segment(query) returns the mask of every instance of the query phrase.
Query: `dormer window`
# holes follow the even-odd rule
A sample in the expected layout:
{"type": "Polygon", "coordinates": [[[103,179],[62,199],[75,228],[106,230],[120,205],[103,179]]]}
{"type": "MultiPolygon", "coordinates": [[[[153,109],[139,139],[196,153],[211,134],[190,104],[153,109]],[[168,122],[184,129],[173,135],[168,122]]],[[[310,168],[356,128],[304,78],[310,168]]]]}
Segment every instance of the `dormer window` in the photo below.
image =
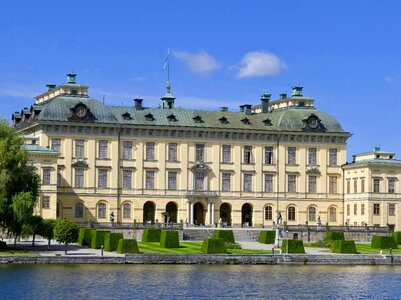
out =
{"type": "Polygon", "coordinates": [[[123,120],[131,120],[132,119],[131,115],[127,112],[122,115],[123,120]]]}
{"type": "Polygon", "coordinates": [[[265,126],[272,126],[272,125],[271,121],[267,118],[266,119],[261,122],[263,122],[265,126]]]}
{"type": "Polygon", "coordinates": [[[220,124],[229,124],[228,119],[227,118],[223,116],[224,117],[222,117],[218,120],[222,123],[220,124]]]}
{"type": "Polygon", "coordinates": [[[380,155],[376,155],[376,158],[379,159],[380,157],[380,155]]]}
{"type": "Polygon", "coordinates": [[[245,118],[240,121],[245,125],[251,125],[251,123],[249,119],[247,118],[245,118]]]}
{"type": "Polygon", "coordinates": [[[204,123],[204,122],[200,116],[198,115],[194,117],[193,118],[194,122],[197,123],[204,123]]]}
{"type": "Polygon", "coordinates": [[[145,119],[148,121],[154,121],[155,119],[152,114],[148,113],[150,114],[145,115],[145,119]]]}
{"type": "Polygon", "coordinates": [[[77,89],[71,89],[71,94],[73,95],[77,95],[78,93],[77,89]]]}
{"type": "Polygon", "coordinates": [[[393,159],[393,156],[391,155],[390,154],[389,159],[393,159]]]}
{"type": "Polygon", "coordinates": [[[175,115],[171,114],[172,115],[167,116],[168,121],[173,122],[174,122],[178,121],[175,115]]]}

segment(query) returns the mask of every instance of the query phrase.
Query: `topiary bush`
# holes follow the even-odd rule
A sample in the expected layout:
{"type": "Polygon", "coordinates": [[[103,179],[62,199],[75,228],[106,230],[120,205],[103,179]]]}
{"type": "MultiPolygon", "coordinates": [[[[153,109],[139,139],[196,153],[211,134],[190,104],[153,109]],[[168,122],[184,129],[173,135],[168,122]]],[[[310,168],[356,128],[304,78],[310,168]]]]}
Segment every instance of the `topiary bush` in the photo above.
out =
{"type": "Polygon", "coordinates": [[[396,231],[395,233],[394,231],[392,235],[395,240],[395,241],[397,244],[401,244],[401,233],[400,231],[396,231]]]}
{"type": "Polygon", "coordinates": [[[396,249],[398,248],[397,244],[393,236],[380,236],[376,235],[372,237],[371,246],[371,248],[384,249],[390,249],[388,248],[396,249]]]}
{"type": "Polygon", "coordinates": [[[263,230],[265,231],[261,231],[259,235],[259,243],[266,244],[274,244],[275,238],[275,231],[267,231],[263,230]]]}
{"type": "Polygon", "coordinates": [[[338,231],[327,231],[325,240],[326,242],[330,242],[338,240],[345,240],[344,236],[344,232],[338,231]]]}
{"type": "Polygon", "coordinates": [[[215,230],[213,234],[213,238],[223,238],[227,243],[231,243],[235,244],[235,240],[234,235],[232,230],[215,230]]]}
{"type": "Polygon", "coordinates": [[[122,233],[118,233],[106,232],[105,236],[104,245],[104,250],[109,252],[116,251],[118,247],[119,241],[119,240],[124,238],[122,233]]]}
{"type": "Polygon", "coordinates": [[[163,230],[162,232],[161,230],[160,242],[160,246],[164,248],[179,248],[179,235],[178,231],[172,230],[163,230]]]}
{"type": "Polygon", "coordinates": [[[156,228],[145,228],[142,237],[142,242],[160,242],[161,232],[161,230],[156,228]]]}
{"type": "Polygon", "coordinates": [[[334,241],[332,246],[331,249],[332,253],[342,253],[355,254],[357,253],[355,243],[353,240],[338,240],[334,241]]]}
{"type": "Polygon", "coordinates": [[[225,242],[226,241],[222,238],[207,238],[203,240],[201,251],[207,254],[222,254],[226,253],[225,242]]]}
{"type": "Polygon", "coordinates": [[[110,231],[100,230],[92,230],[91,235],[91,248],[96,249],[100,249],[103,244],[104,246],[105,236],[107,232],[110,233],[110,231]]]}
{"type": "Polygon", "coordinates": [[[121,254],[130,253],[139,253],[139,250],[137,242],[135,239],[120,239],[118,244],[117,253],[121,254]]]}
{"type": "Polygon", "coordinates": [[[305,253],[304,245],[302,240],[283,240],[281,248],[282,249],[282,253],[287,253],[287,244],[288,246],[288,253],[290,254],[301,253],[305,253]]]}
{"type": "Polygon", "coordinates": [[[78,244],[80,244],[82,246],[90,246],[91,244],[91,229],[89,228],[79,228],[78,239],[78,244]]]}

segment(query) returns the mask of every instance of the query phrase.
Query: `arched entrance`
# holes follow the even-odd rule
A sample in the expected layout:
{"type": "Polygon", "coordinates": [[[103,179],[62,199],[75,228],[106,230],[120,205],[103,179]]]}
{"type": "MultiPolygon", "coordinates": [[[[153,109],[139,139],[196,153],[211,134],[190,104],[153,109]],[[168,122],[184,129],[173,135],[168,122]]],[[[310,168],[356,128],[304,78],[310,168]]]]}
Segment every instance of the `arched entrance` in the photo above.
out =
{"type": "Polygon", "coordinates": [[[194,208],[193,212],[194,216],[193,215],[194,225],[203,225],[205,224],[205,220],[204,207],[202,203],[198,202],[194,204],[194,208]]]}
{"type": "Polygon", "coordinates": [[[220,207],[220,217],[224,225],[231,226],[231,205],[227,203],[223,203],[220,207]]]}
{"type": "Polygon", "coordinates": [[[155,221],[155,204],[151,201],[149,201],[145,203],[143,209],[143,222],[145,223],[149,223],[153,224],[155,221]]]}
{"type": "Polygon", "coordinates": [[[242,225],[245,226],[252,226],[252,207],[249,203],[245,203],[242,207],[242,225]]]}
{"type": "Polygon", "coordinates": [[[169,202],[166,206],[166,210],[167,214],[165,216],[165,223],[167,223],[169,217],[169,221],[175,223],[177,223],[177,210],[178,212],[177,204],[174,202],[169,202]]]}

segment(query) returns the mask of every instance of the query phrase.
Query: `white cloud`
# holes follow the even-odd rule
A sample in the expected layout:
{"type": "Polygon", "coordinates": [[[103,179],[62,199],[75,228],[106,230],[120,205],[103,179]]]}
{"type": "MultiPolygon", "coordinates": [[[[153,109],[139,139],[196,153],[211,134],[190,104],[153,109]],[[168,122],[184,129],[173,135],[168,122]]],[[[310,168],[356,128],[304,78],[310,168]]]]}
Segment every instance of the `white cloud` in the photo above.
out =
{"type": "Polygon", "coordinates": [[[394,78],[390,76],[385,76],[384,79],[388,84],[396,84],[397,82],[398,81],[394,78]]]}
{"type": "Polygon", "coordinates": [[[242,59],[239,67],[239,71],[236,76],[238,78],[255,77],[268,76],[272,76],[277,74],[281,72],[285,67],[286,69],[286,64],[281,60],[273,53],[258,51],[254,51],[246,54],[242,59]]]}
{"type": "Polygon", "coordinates": [[[204,51],[202,51],[195,53],[190,53],[182,51],[174,51],[174,56],[185,63],[190,70],[194,73],[202,75],[208,75],[212,72],[222,67],[221,66],[214,57],[210,55],[204,51]]]}

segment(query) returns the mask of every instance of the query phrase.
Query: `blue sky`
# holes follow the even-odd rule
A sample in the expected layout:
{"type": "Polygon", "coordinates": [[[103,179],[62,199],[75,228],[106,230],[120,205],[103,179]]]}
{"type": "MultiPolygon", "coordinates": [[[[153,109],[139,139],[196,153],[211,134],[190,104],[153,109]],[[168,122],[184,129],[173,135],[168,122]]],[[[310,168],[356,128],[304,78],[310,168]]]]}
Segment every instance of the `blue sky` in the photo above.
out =
{"type": "Polygon", "coordinates": [[[144,106],[157,106],[165,90],[166,73],[162,71],[167,49],[171,48],[171,72],[172,92],[177,98],[175,105],[188,108],[216,109],[220,106],[228,106],[230,110],[238,110],[238,105],[246,103],[258,104],[261,93],[269,92],[275,100],[281,92],[291,93],[291,86],[301,84],[304,88],[304,95],[316,99],[315,106],[334,115],[346,130],[353,134],[348,143],[348,155],[371,150],[375,146],[381,146],[383,150],[394,151],[401,157],[401,136],[400,131],[401,97],[401,1],[355,1],[351,0],[323,1],[207,1],[26,1],[13,0],[2,3],[0,13],[0,116],[9,120],[12,113],[32,104],[34,96],[43,92],[47,83],[63,84],[66,79],[65,74],[71,71],[77,72],[77,81],[90,86],[89,95],[101,101],[103,93],[109,105],[133,105],[132,98],[144,98],[144,106]]]}

